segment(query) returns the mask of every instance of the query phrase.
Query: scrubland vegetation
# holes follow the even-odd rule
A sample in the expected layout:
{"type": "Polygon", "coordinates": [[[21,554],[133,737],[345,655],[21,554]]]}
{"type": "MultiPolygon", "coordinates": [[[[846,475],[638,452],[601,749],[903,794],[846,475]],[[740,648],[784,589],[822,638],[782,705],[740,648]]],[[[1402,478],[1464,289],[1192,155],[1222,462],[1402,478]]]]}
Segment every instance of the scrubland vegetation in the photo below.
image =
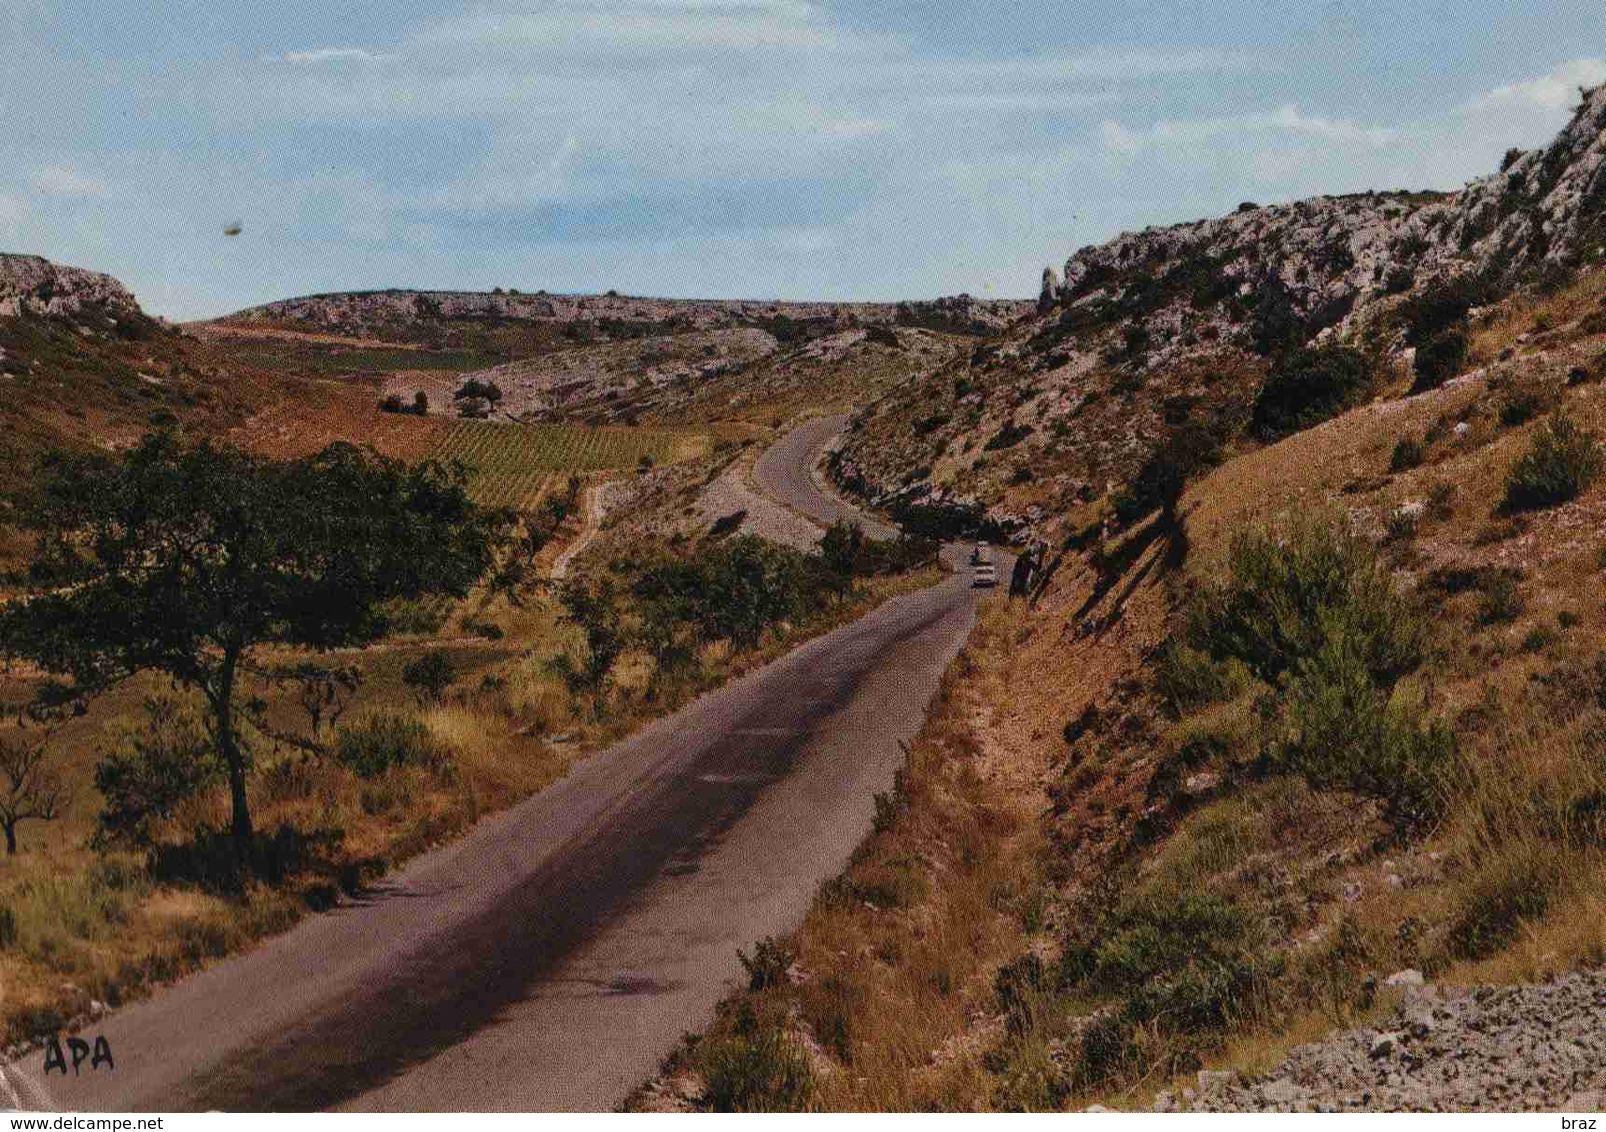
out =
{"type": "Polygon", "coordinates": [[[1454,384],[1405,401],[1367,405],[1368,396],[1406,394],[1413,379],[1283,381],[1317,361],[1274,362],[1249,420],[1274,446],[1229,441],[1211,457],[1131,480],[1105,504],[1115,523],[1075,525],[1033,611],[994,612],[956,665],[894,797],[878,805],[878,830],[843,877],[822,889],[802,930],[753,952],[752,984],[634,1100],[640,1107],[1056,1109],[1096,1103],[1135,1108],[1202,1068],[1270,1066],[1289,1045],[1380,1016],[1402,993],[1388,978],[1399,971],[1442,982],[1533,980],[1606,961],[1606,633],[1597,594],[1606,552],[1597,536],[1603,354],[1589,318],[1602,300],[1602,276],[1587,274],[1571,285],[1472,313],[1458,301],[1424,303],[1422,335],[1465,334],[1454,384]],[[1167,500],[1180,537],[1156,538],[1148,517],[1167,500]],[[1064,730],[1001,722],[1040,719],[1058,709],[1064,730]],[[968,887],[985,876],[989,900],[968,887]]]}
{"type": "MultiPolygon", "coordinates": [[[[544,579],[545,548],[578,530],[580,478],[555,474],[517,511],[484,507],[482,482],[451,464],[410,464],[340,446],[286,463],[158,435],[125,457],[61,457],[42,471],[27,517],[41,535],[31,566],[15,575],[16,596],[0,609],[0,641],[11,661],[0,682],[11,724],[0,729],[0,818],[19,846],[0,874],[0,967],[7,985],[3,1022],[11,1041],[67,1024],[95,1000],[114,1005],[361,889],[391,866],[562,776],[570,762],[747,667],[902,590],[929,582],[934,545],[870,543],[848,526],[830,531],[821,554],[807,555],[749,538],[601,547],[565,587],[544,579]]],[[[551,437],[550,463],[613,460],[597,432],[482,425],[501,433],[551,437]]],[[[465,456],[498,458],[472,423],[459,423],[465,456]]],[[[527,442],[507,462],[530,459],[527,442]]]]}

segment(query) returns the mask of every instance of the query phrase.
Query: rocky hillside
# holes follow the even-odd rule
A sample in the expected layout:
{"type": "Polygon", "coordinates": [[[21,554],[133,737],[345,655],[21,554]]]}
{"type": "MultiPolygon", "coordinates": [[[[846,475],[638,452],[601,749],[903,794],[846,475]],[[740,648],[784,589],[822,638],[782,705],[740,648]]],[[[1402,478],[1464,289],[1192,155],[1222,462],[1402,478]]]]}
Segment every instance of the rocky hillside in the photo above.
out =
{"type": "Polygon", "coordinates": [[[16,318],[25,315],[49,316],[87,321],[100,315],[107,327],[115,327],[118,319],[141,325],[149,322],[130,291],[111,276],[78,268],[55,264],[41,257],[0,253],[0,318],[16,318]]]}
{"type": "Polygon", "coordinates": [[[1408,368],[1443,377],[1464,360],[1452,335],[1466,315],[1518,289],[1552,289],[1606,252],[1606,87],[1586,95],[1569,125],[1543,150],[1508,152],[1500,170],[1455,193],[1376,192],[1263,207],[1247,202],[1226,217],[1130,233],[1071,255],[1062,275],[1046,268],[1037,314],[1011,328],[1003,339],[916,386],[896,390],[863,414],[840,467],[841,482],[884,505],[913,501],[984,505],[998,518],[1031,524],[1099,499],[1134,472],[1180,425],[1198,425],[1226,444],[1249,424],[1264,380],[1276,361],[1299,347],[1340,342],[1369,355],[1369,392],[1385,389],[1408,368]]]}
{"type": "Polygon", "coordinates": [[[456,292],[392,290],[318,295],[280,301],[244,310],[218,322],[232,326],[260,325],[391,341],[453,341],[465,326],[504,323],[557,325],[569,341],[629,338],[669,332],[714,330],[793,323],[822,330],[862,325],[919,325],[963,332],[994,331],[1031,311],[1031,303],[1015,300],[979,300],[966,295],[909,303],[857,303],[658,299],[609,293],[602,295],[565,295],[516,291],[456,292]]]}
{"type": "Polygon", "coordinates": [[[113,277],[29,256],[0,254],[0,459],[8,467],[25,466],[31,454],[46,446],[115,446],[128,443],[153,426],[180,424],[207,431],[238,420],[258,385],[257,378],[214,351],[143,313],[133,295],[113,277]]]}

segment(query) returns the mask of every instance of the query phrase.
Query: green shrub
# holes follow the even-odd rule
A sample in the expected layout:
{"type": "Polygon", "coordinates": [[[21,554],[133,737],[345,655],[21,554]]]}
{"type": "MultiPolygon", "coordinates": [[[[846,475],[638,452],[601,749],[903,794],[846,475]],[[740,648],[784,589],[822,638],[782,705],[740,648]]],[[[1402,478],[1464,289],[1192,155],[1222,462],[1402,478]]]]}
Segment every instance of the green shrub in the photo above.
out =
{"type": "Polygon", "coordinates": [[[1419,827],[1437,814],[1442,804],[1441,779],[1455,749],[1452,731],[1441,721],[1423,722],[1420,711],[1387,687],[1379,687],[1368,665],[1365,644],[1341,629],[1333,634],[1315,656],[1302,663],[1289,685],[1288,734],[1268,751],[1268,761],[1274,769],[1300,774],[1314,789],[1342,788],[1383,801],[1385,819],[1401,830],[1419,827]]]}
{"type": "Polygon", "coordinates": [[[1414,538],[1418,531],[1420,512],[1414,509],[1407,509],[1402,507],[1391,511],[1385,525],[1385,540],[1391,543],[1404,542],[1414,538]]]}
{"type": "Polygon", "coordinates": [[[1534,419],[1543,409],[1543,400],[1536,391],[1524,389],[1509,390],[1499,408],[1498,417],[1501,424],[1508,427],[1515,427],[1534,419]]]}
{"type": "Polygon", "coordinates": [[[1034,426],[1027,424],[1018,424],[1012,420],[1008,420],[1001,427],[983,446],[985,451],[993,451],[1014,447],[1034,432],[1034,426]]]}
{"type": "Polygon", "coordinates": [[[1426,455],[1426,445],[1420,440],[1413,437],[1404,437],[1397,442],[1392,452],[1389,467],[1390,471],[1396,473],[1416,468],[1424,462],[1426,455]]]}
{"type": "Polygon", "coordinates": [[[1539,652],[1554,642],[1557,638],[1557,631],[1541,624],[1530,629],[1523,639],[1520,646],[1523,652],[1539,652]]]}
{"type": "Polygon", "coordinates": [[[1182,640],[1172,640],[1163,651],[1156,676],[1157,689],[1179,715],[1210,704],[1231,700],[1244,691],[1248,684],[1248,673],[1243,664],[1234,657],[1219,661],[1203,650],[1192,647],[1182,640]]]}
{"type": "Polygon", "coordinates": [[[178,803],[222,779],[224,769],[198,717],[175,699],[154,697],[143,701],[144,722],[110,751],[103,752],[94,772],[95,787],[106,801],[97,818],[96,845],[117,843],[138,846],[149,844],[154,822],[171,817],[178,803]]]}
{"type": "Polygon", "coordinates": [[[1048,989],[1047,971],[1039,956],[1027,952],[1002,965],[995,974],[993,982],[994,997],[1000,1009],[1004,1012],[1006,1032],[1016,1035],[1024,1033],[1029,1027],[1036,999],[1048,989]]]}
{"type": "Polygon", "coordinates": [[[1526,609],[1526,600],[1518,584],[1518,576],[1514,571],[1506,569],[1491,572],[1483,582],[1483,592],[1478,611],[1478,622],[1485,625],[1512,622],[1526,609]]]}
{"type": "Polygon", "coordinates": [[[1530,855],[1515,855],[1495,861],[1472,885],[1451,923],[1447,939],[1450,953],[1458,959],[1480,959],[1498,952],[1515,938],[1523,921],[1543,917],[1557,878],[1530,855]]]}
{"type": "Polygon", "coordinates": [[[1187,642],[1218,659],[1237,658],[1258,678],[1270,684],[1318,652],[1329,637],[1343,631],[1362,652],[1374,683],[1385,686],[1420,665],[1426,652],[1426,628],[1419,614],[1395,592],[1389,575],[1370,544],[1338,519],[1299,522],[1280,540],[1263,531],[1239,534],[1230,546],[1227,579],[1202,590],[1189,610],[1187,642]]]}
{"type": "Polygon", "coordinates": [[[423,721],[413,717],[387,713],[378,713],[339,728],[337,732],[335,752],[338,761],[364,779],[375,777],[395,767],[418,766],[438,770],[449,763],[449,752],[435,737],[423,721]]]}
{"type": "Polygon", "coordinates": [[[795,951],[787,941],[769,936],[755,944],[751,957],[739,949],[738,958],[749,978],[749,990],[756,992],[787,984],[790,969],[796,958],[795,951]]]}
{"type": "Polygon", "coordinates": [[[1327,346],[1292,351],[1273,364],[1252,408],[1251,429],[1263,440],[1275,440],[1328,419],[1353,404],[1369,390],[1372,382],[1371,369],[1364,355],[1353,349],[1341,346],[1327,346]]]}
{"type": "Polygon", "coordinates": [[[1579,426],[1572,418],[1559,411],[1534,433],[1529,449],[1514,464],[1507,478],[1504,504],[1507,510],[1515,511],[1537,509],[1556,505],[1576,497],[1593,483],[1600,473],[1602,459],[1595,434],[1579,426]]]}
{"type": "Polygon", "coordinates": [[[757,1020],[749,1004],[743,1003],[730,1034],[708,1040],[699,1051],[698,1059],[705,1085],[701,1101],[715,1112],[794,1112],[803,1110],[813,1087],[807,1057],[800,1045],[777,1024],[757,1020]]]}
{"type": "Polygon", "coordinates": [[[1074,1078],[1077,1089],[1089,1089],[1114,1080],[1130,1078],[1142,1072],[1142,1059],[1134,1038],[1134,1027],[1119,1014],[1105,1014],[1095,1018],[1084,1027],[1077,1045],[1074,1066],[1074,1078]]]}
{"type": "Polygon", "coordinates": [[[450,686],[455,675],[450,655],[443,649],[433,648],[425,651],[403,667],[401,675],[403,683],[414,691],[421,703],[436,703],[450,686]]]}
{"type": "Polygon", "coordinates": [[[1440,387],[1460,370],[1465,361],[1469,346],[1466,335],[1461,330],[1448,330],[1417,348],[1413,365],[1414,379],[1410,392],[1414,394],[1440,387]]]}

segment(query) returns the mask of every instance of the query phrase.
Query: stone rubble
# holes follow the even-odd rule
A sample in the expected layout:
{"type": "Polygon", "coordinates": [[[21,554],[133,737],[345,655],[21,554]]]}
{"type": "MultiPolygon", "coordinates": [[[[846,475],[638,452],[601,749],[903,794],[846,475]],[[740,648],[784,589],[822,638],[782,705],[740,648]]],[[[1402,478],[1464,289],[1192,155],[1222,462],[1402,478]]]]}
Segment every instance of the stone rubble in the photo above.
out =
{"type": "Polygon", "coordinates": [[[1158,1094],[1154,1108],[1163,1112],[1298,1111],[1512,1111],[1599,1112],[1606,1101],[1606,971],[1573,973],[1546,984],[1452,988],[1419,985],[1421,973],[1413,970],[1391,975],[1386,984],[1408,987],[1404,1001],[1378,1030],[1365,1028],[1336,1033],[1321,1041],[1294,1048],[1280,1065],[1263,1075],[1246,1076],[1224,1071],[1200,1071],[1196,1087],[1158,1094]]]}

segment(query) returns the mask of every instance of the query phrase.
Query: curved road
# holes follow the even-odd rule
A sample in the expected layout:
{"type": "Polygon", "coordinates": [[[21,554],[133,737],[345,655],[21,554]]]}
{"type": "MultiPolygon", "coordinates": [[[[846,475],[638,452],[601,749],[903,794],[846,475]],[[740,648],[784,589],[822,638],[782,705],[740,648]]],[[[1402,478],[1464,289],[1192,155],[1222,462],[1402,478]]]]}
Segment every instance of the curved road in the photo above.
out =
{"type": "MultiPolygon", "coordinates": [[[[969,632],[975,603],[962,575],[898,599],[576,765],[566,780],[479,824],[459,841],[415,859],[380,888],[87,1028],[112,1043],[116,1070],[45,1079],[37,1050],[3,1075],[24,1106],[98,1110],[495,1110],[610,1109],[647,1077],[685,1031],[698,1029],[741,974],[735,950],[796,924],[819,883],[839,872],[870,827],[873,793],[887,788],[946,666],[969,632]]],[[[813,423],[781,443],[789,501],[812,514],[844,506],[804,487],[830,429],[813,423]]]]}
{"type": "Polygon", "coordinates": [[[867,516],[825,489],[818,467],[822,453],[847,425],[849,418],[846,414],[814,419],[793,430],[765,452],[755,466],[754,477],[765,494],[822,525],[828,526],[841,519],[858,522],[870,538],[893,539],[900,533],[896,528],[867,516]]]}

